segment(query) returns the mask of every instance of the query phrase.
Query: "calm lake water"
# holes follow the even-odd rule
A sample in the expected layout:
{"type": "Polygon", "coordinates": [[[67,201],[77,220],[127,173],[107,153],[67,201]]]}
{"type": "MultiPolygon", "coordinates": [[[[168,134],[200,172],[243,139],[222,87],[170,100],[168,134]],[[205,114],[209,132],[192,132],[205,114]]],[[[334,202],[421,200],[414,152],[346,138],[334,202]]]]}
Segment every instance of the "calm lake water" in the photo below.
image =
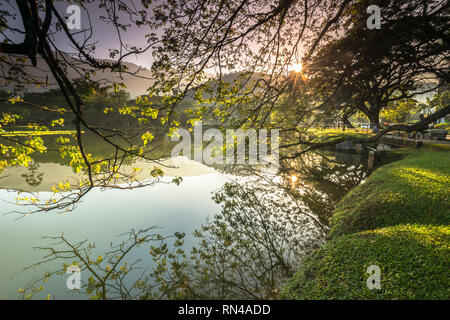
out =
{"type": "MultiPolygon", "coordinates": [[[[141,229],[153,226],[160,226],[158,233],[169,235],[177,231],[186,233],[186,248],[196,244],[192,232],[203,224],[207,218],[219,213],[221,209],[211,198],[212,194],[221,188],[226,181],[246,178],[223,173],[199,163],[181,157],[170,162],[177,167],[165,170],[165,181],[171,181],[172,177],[181,176],[184,180],[179,186],[173,183],[163,184],[129,190],[105,190],[93,189],[77,204],[74,210],[62,213],[51,212],[26,215],[12,211],[24,211],[24,207],[15,204],[15,199],[19,196],[15,188],[35,192],[41,197],[51,196],[50,187],[73,174],[71,168],[62,164],[43,161],[38,161],[30,168],[19,167],[6,169],[0,176],[0,261],[0,299],[17,299],[19,288],[25,288],[28,281],[41,276],[53,266],[60,266],[62,261],[54,262],[17,274],[25,267],[44,259],[44,252],[32,248],[51,244],[44,236],[57,236],[63,234],[70,240],[75,242],[87,239],[96,245],[95,252],[102,253],[110,249],[110,242],[120,242],[120,235],[132,229],[141,229]]],[[[50,293],[60,299],[83,298],[66,289],[66,280],[68,275],[51,279],[40,294],[34,298],[44,298],[50,293]]],[[[338,163],[344,163],[344,167],[355,167],[360,161],[360,156],[339,154],[332,159],[338,163]]],[[[144,263],[152,264],[147,248],[141,248],[131,252],[130,260],[142,258],[144,263]]],[[[317,192],[331,193],[330,198],[338,198],[344,194],[342,190],[335,196],[326,183],[318,181],[316,186],[312,183],[317,192]]],[[[339,179],[339,173],[332,179],[339,179]]],[[[357,184],[362,180],[351,182],[357,184]]]]}

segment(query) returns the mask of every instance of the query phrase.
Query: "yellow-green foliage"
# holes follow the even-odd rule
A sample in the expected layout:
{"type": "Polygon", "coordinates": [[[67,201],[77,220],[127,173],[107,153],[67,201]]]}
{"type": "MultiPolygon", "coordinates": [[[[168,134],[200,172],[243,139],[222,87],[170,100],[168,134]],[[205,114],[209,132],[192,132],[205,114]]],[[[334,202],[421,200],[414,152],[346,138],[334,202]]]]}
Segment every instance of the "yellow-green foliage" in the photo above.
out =
{"type": "Polygon", "coordinates": [[[438,124],[433,127],[434,129],[438,129],[449,130],[450,128],[450,123],[442,123],[438,124]]]}

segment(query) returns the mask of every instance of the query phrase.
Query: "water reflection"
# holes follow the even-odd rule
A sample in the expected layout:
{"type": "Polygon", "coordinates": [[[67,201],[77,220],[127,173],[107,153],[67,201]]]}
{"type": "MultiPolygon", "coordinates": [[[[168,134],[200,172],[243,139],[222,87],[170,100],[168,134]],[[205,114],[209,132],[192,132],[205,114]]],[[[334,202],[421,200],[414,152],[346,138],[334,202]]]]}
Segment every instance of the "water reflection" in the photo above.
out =
{"type": "Polygon", "coordinates": [[[31,163],[29,167],[28,168],[28,173],[21,174],[21,177],[23,177],[28,185],[34,187],[39,186],[42,182],[44,173],[38,171],[39,167],[40,166],[36,163],[31,163]]]}
{"type": "Polygon", "coordinates": [[[281,167],[281,171],[284,178],[284,188],[288,189],[294,198],[301,202],[304,208],[315,214],[322,224],[327,225],[332,214],[334,207],[341,198],[348,192],[363,181],[368,176],[368,171],[365,166],[361,164],[362,156],[353,154],[331,153],[320,152],[320,154],[316,153],[309,153],[294,160],[284,161],[281,167]],[[291,179],[295,176],[295,180],[291,179]]]}
{"type": "Polygon", "coordinates": [[[57,192],[65,203],[80,204],[69,208],[75,211],[58,222],[50,215],[26,216],[21,225],[11,219],[2,224],[8,231],[3,233],[0,250],[6,261],[20,261],[20,263],[9,262],[10,271],[30,264],[34,267],[18,275],[14,283],[6,278],[0,279],[3,289],[2,294],[12,298],[19,286],[23,288],[20,298],[44,298],[48,295],[67,298],[72,297],[65,287],[65,270],[69,264],[77,262],[83,270],[83,289],[75,294],[74,298],[125,299],[150,298],[223,299],[276,299],[284,283],[298,268],[305,256],[325,240],[328,228],[328,220],[335,204],[347,192],[366,178],[367,172],[357,159],[349,159],[337,153],[307,154],[295,160],[281,161],[280,173],[265,173],[264,168],[232,167],[211,168],[182,157],[158,161],[158,165],[164,168],[164,177],[155,172],[155,162],[131,161],[122,163],[120,170],[113,170],[117,177],[97,175],[98,180],[109,179],[101,188],[89,189],[78,182],[85,180],[85,172],[74,173],[72,166],[63,159],[49,157],[35,160],[30,168],[16,167],[6,169],[1,175],[0,186],[10,191],[0,193],[10,203],[2,208],[2,212],[23,211],[23,202],[16,203],[15,198],[22,197],[24,192],[35,199],[28,200],[27,206],[44,210],[49,206],[41,201],[56,201],[58,208],[63,208],[61,198],[55,198],[54,186],[63,183],[62,189],[57,192]],[[16,244],[13,254],[8,243],[13,236],[32,229],[35,236],[16,244]],[[51,255],[27,254],[25,248],[36,246],[51,255]],[[184,177],[179,187],[172,183],[176,177],[184,177]],[[163,226],[163,230],[147,229],[156,224],[163,226]],[[37,236],[54,236],[43,241],[37,241],[37,236]],[[113,236],[134,229],[120,238],[113,236]],[[32,271],[35,279],[26,285],[32,271]],[[64,190],[64,183],[69,183],[68,190],[64,190]]]}
{"type": "Polygon", "coordinates": [[[275,299],[279,297],[279,291],[287,280],[298,268],[303,258],[324,241],[324,232],[308,214],[304,214],[283,190],[274,186],[251,179],[239,180],[225,183],[223,187],[213,195],[213,200],[221,207],[221,211],[193,232],[196,239],[193,246],[186,246],[184,242],[185,234],[177,231],[174,235],[161,235],[150,229],[129,232],[123,242],[114,245],[106,252],[95,251],[96,245],[85,240],[72,242],[63,236],[49,238],[53,244],[37,248],[48,253],[47,260],[32,265],[26,270],[52,262],[60,262],[61,267],[48,271],[41,277],[31,282],[21,293],[21,298],[29,298],[41,292],[43,281],[58,275],[64,275],[68,264],[73,263],[79,266],[85,276],[80,294],[95,299],[275,299]],[[144,247],[145,256],[133,257],[133,249],[139,250],[144,247]],[[145,260],[151,256],[153,261],[145,260]]]}
{"type": "MultiPolygon", "coordinates": [[[[0,167],[0,188],[16,192],[21,195],[14,199],[16,205],[14,212],[26,214],[55,211],[59,213],[73,210],[84,197],[94,189],[108,190],[113,189],[130,189],[143,188],[161,183],[174,183],[178,185],[181,181],[180,174],[187,176],[212,172],[191,164],[181,169],[177,167],[179,161],[175,159],[168,159],[172,145],[167,136],[160,135],[142,149],[142,155],[135,155],[128,152],[121,152],[116,148],[102,141],[98,136],[91,134],[83,134],[84,148],[81,153],[79,137],[68,138],[64,136],[43,136],[42,142],[46,147],[46,151],[42,153],[36,152],[29,154],[20,153],[16,155],[16,159],[23,159],[24,165],[20,166],[16,165],[4,166],[0,167]],[[171,179],[163,178],[164,174],[171,179]]],[[[2,209],[0,213],[8,213],[2,209]]],[[[2,162],[9,163],[7,159],[2,162]]],[[[5,157],[1,156],[0,161],[5,157]]],[[[5,145],[0,145],[0,149],[5,145]]]]}

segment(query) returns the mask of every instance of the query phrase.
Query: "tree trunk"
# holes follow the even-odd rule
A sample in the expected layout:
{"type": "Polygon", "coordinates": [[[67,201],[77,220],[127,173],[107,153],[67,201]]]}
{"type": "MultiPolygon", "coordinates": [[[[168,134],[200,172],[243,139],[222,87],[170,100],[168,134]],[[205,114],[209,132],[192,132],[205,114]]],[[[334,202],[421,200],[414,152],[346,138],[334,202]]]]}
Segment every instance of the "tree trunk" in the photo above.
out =
{"type": "Polygon", "coordinates": [[[343,119],[344,125],[348,128],[353,129],[354,127],[348,119],[348,117],[344,116],[343,119]]]}
{"type": "Polygon", "coordinates": [[[372,112],[368,114],[369,119],[370,123],[370,128],[372,128],[376,125],[380,130],[379,116],[379,112],[372,112]]]}

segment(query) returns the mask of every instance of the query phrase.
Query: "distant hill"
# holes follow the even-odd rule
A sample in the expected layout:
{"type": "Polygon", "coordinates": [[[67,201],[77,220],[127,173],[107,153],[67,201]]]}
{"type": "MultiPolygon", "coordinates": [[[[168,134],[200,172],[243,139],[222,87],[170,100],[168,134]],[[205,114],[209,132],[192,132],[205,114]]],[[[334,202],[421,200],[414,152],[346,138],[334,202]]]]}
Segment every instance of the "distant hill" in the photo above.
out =
{"type": "MultiPolygon", "coordinates": [[[[138,96],[145,96],[149,87],[154,83],[151,70],[145,68],[129,62],[122,62],[127,67],[129,72],[132,73],[138,72],[134,75],[128,74],[122,74],[122,80],[118,73],[114,73],[108,70],[97,70],[96,75],[92,77],[92,80],[105,83],[110,82],[122,82],[127,86],[126,91],[128,91],[133,99],[138,96]]],[[[41,93],[53,89],[58,88],[57,84],[44,60],[40,56],[37,59],[37,66],[33,67],[28,59],[27,65],[23,68],[30,74],[35,75],[42,79],[48,78],[48,85],[37,86],[30,84],[24,86],[25,93],[41,93]]],[[[237,72],[222,75],[222,81],[226,83],[231,84],[240,77],[243,73],[237,72]]],[[[90,67],[69,54],[65,54],[63,58],[71,64],[88,69],[90,67]]],[[[248,83],[249,87],[256,81],[261,78],[267,79],[268,75],[252,74],[248,83]]],[[[67,68],[67,76],[72,80],[81,76],[77,71],[72,68],[67,68]]],[[[210,86],[215,86],[217,81],[214,74],[206,74],[207,82],[210,86]]],[[[14,89],[15,83],[13,82],[5,86],[0,86],[0,90],[11,91],[14,89]]],[[[193,99],[193,91],[196,88],[192,88],[187,94],[185,101],[189,101],[193,99]]],[[[98,59],[104,61],[114,62],[113,60],[107,59],[98,59]]]]}
{"type": "MultiPolygon", "coordinates": [[[[99,82],[99,81],[122,82],[127,86],[127,90],[133,98],[137,96],[146,94],[147,89],[154,83],[154,81],[146,78],[151,78],[152,74],[150,70],[129,62],[123,62],[124,65],[128,67],[129,72],[133,73],[139,70],[136,76],[128,74],[122,74],[123,79],[121,79],[118,73],[113,73],[108,70],[103,70],[97,71],[96,75],[92,77],[93,80],[99,82]]],[[[29,59],[27,59],[28,63],[24,69],[29,73],[45,79],[48,75],[48,85],[38,87],[32,84],[25,85],[24,90],[29,93],[36,92],[44,92],[58,87],[58,86],[49,69],[44,60],[38,56],[36,68],[29,63],[29,59]]],[[[83,62],[67,54],[64,57],[67,61],[83,68],[83,62]]],[[[72,68],[68,68],[67,73],[70,80],[81,76],[72,68]]],[[[6,86],[0,88],[1,89],[7,91],[13,90],[15,83],[11,83],[6,86]]],[[[104,59],[100,61],[109,61],[113,62],[113,60],[104,59]]],[[[86,64],[84,68],[88,67],[86,64]]]]}

